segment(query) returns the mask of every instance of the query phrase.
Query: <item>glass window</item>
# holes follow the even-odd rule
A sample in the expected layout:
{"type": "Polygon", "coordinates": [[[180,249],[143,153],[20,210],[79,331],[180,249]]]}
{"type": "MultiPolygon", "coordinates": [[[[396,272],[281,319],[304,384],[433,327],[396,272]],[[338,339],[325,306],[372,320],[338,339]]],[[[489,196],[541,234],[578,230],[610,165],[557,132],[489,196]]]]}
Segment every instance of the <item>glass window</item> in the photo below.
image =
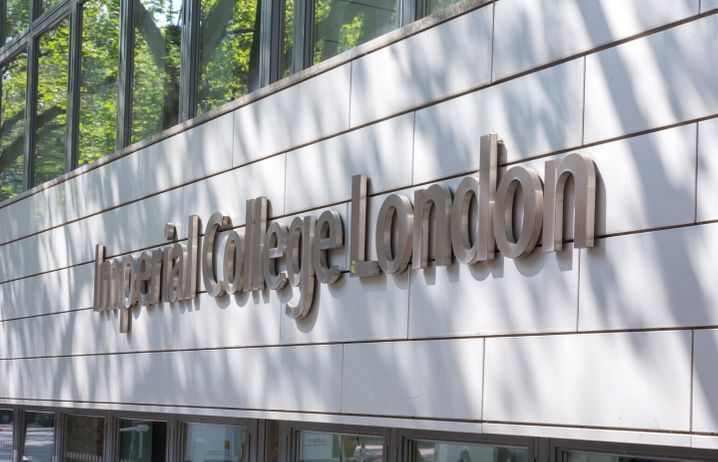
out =
{"type": "Polygon", "coordinates": [[[81,52],[79,141],[79,166],[91,162],[115,151],[118,90],[120,0],[91,0],[82,5],[82,29],[81,52]]]}
{"type": "Polygon", "coordinates": [[[102,458],[104,443],[104,428],[105,418],[86,416],[75,416],[69,415],[66,417],[65,428],[64,460],[67,462],[100,462],[102,458]]]}
{"type": "Polygon", "coordinates": [[[461,0],[425,0],[426,10],[426,14],[429,15],[442,10],[454,4],[459,2],[461,0]]]}
{"type": "Polygon", "coordinates": [[[452,442],[424,441],[411,441],[411,460],[414,462],[529,462],[528,452],[527,448],[498,447],[482,445],[452,442]]]}
{"type": "Polygon", "coordinates": [[[61,0],[42,0],[41,3],[41,13],[47,12],[48,11],[60,1],[61,0]]]}
{"type": "Polygon", "coordinates": [[[3,10],[3,18],[2,31],[3,35],[1,44],[5,44],[15,38],[21,33],[28,28],[30,15],[30,0],[5,0],[0,3],[3,10]]]}
{"type": "Polygon", "coordinates": [[[54,455],[55,416],[51,413],[25,412],[25,434],[23,450],[23,460],[35,462],[52,462],[54,455]]]}
{"type": "Polygon", "coordinates": [[[212,462],[216,461],[231,462],[238,462],[248,460],[247,433],[245,426],[226,425],[204,424],[189,423],[182,426],[181,444],[182,462],[212,462]]]}
{"type": "Polygon", "coordinates": [[[313,58],[314,63],[322,61],[361,44],[369,40],[385,33],[397,27],[397,0],[315,0],[314,23],[313,58]]]}
{"type": "Polygon", "coordinates": [[[27,57],[26,53],[20,53],[0,69],[0,187],[0,201],[9,199],[24,189],[24,150],[26,77],[27,57]]]}
{"type": "Polygon", "coordinates": [[[12,410],[6,410],[0,409],[0,462],[12,462],[13,440],[13,420],[14,415],[12,410]]]}
{"type": "Polygon", "coordinates": [[[116,461],[125,462],[161,462],[166,460],[167,438],[167,426],[166,422],[157,422],[141,420],[125,419],[121,419],[119,423],[118,434],[118,449],[116,461]]]}
{"type": "Polygon", "coordinates": [[[641,457],[626,455],[622,455],[600,454],[583,452],[569,451],[564,451],[561,460],[564,462],[660,462],[676,461],[687,462],[694,459],[685,458],[677,459],[650,457],[641,457]]]}
{"type": "Polygon", "coordinates": [[[178,123],[179,95],[181,26],[180,19],[181,0],[135,0],[134,5],[135,24],[134,37],[134,61],[132,93],[132,142],[138,141],[178,123]]]}
{"type": "Polygon", "coordinates": [[[65,171],[65,142],[69,69],[68,59],[69,55],[69,19],[65,18],[54,28],[40,37],[38,42],[39,48],[37,102],[34,131],[35,143],[33,186],[57,177],[65,171]]]}
{"type": "Polygon", "coordinates": [[[198,95],[198,115],[213,108],[237,98],[258,88],[259,64],[259,47],[260,33],[259,0],[200,0],[200,19],[198,95]]]}
{"type": "Polygon", "coordinates": [[[291,75],[293,71],[293,61],[292,57],[293,53],[294,29],[295,11],[295,5],[294,0],[284,0],[282,9],[283,13],[282,24],[282,46],[279,61],[280,78],[281,78],[291,75]]]}
{"type": "Polygon", "coordinates": [[[384,443],[383,437],[311,432],[301,432],[299,440],[299,452],[298,461],[303,462],[358,462],[383,461],[384,443]]]}

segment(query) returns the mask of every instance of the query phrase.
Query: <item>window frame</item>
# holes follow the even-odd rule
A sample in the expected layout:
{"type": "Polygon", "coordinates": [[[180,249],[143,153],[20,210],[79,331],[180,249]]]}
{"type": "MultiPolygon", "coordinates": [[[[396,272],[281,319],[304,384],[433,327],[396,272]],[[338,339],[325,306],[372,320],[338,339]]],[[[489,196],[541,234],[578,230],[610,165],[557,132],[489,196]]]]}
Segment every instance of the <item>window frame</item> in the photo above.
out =
{"type": "Polygon", "coordinates": [[[397,440],[396,430],[386,427],[377,427],[327,423],[301,422],[289,422],[281,421],[279,431],[279,460],[284,461],[290,461],[294,462],[298,461],[300,440],[299,436],[301,432],[313,432],[346,435],[352,435],[382,437],[384,441],[383,448],[385,461],[394,460],[391,455],[396,454],[397,440]]]}
{"type": "Polygon", "coordinates": [[[663,459],[667,462],[671,462],[671,458],[683,462],[695,458],[690,462],[718,461],[718,451],[712,450],[683,447],[676,447],[657,445],[649,445],[625,443],[578,440],[559,439],[549,439],[549,462],[562,462],[561,454],[565,451],[574,451],[598,454],[641,457],[663,459]]]}
{"type": "Polygon", "coordinates": [[[398,459],[403,462],[411,462],[412,450],[411,446],[412,442],[417,440],[446,443],[462,443],[492,447],[507,447],[526,448],[528,451],[528,461],[534,461],[539,460],[538,453],[539,455],[538,439],[533,437],[508,435],[480,434],[448,432],[444,432],[428,430],[409,429],[401,432],[401,453],[398,459]]]}
{"type": "Polygon", "coordinates": [[[247,430],[248,458],[248,462],[256,461],[258,450],[256,442],[257,430],[256,428],[257,424],[257,419],[216,416],[189,415],[185,416],[181,415],[176,417],[172,456],[171,461],[178,461],[182,460],[182,437],[183,425],[192,424],[224,425],[241,426],[245,426],[247,430]]]}

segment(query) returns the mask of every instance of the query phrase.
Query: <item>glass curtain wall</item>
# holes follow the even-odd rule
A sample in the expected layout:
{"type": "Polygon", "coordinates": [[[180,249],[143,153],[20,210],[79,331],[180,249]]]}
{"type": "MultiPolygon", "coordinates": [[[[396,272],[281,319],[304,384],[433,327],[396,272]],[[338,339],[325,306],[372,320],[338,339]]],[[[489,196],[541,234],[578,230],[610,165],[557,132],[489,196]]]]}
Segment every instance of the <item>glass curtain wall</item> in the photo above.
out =
{"type": "Polygon", "coordinates": [[[23,452],[22,456],[24,460],[35,462],[53,462],[55,449],[55,417],[53,413],[33,412],[27,412],[24,414],[25,420],[23,452]]]}
{"type": "Polygon", "coordinates": [[[247,432],[246,426],[188,423],[183,425],[181,436],[181,461],[186,462],[205,462],[209,461],[242,462],[248,461],[247,432]]]}
{"type": "Polygon", "coordinates": [[[139,141],[178,123],[179,115],[181,32],[182,0],[134,0],[133,6],[134,14],[134,52],[132,88],[132,115],[131,142],[139,141]]]}
{"type": "Polygon", "coordinates": [[[67,101],[69,77],[69,51],[70,25],[69,18],[65,18],[56,26],[38,38],[39,57],[38,62],[38,73],[34,128],[35,147],[34,152],[34,175],[32,184],[37,185],[54,178],[65,172],[65,141],[67,117],[67,101]]]}
{"type": "Polygon", "coordinates": [[[524,448],[496,447],[491,446],[463,443],[428,441],[412,441],[410,446],[411,462],[529,462],[529,457],[528,450],[524,448]]]}
{"type": "Polygon", "coordinates": [[[0,201],[11,198],[24,189],[24,154],[26,91],[27,53],[20,53],[0,68],[0,201]]]}
{"type": "Polygon", "coordinates": [[[397,0],[315,0],[314,13],[313,63],[317,63],[357,46],[390,31],[398,26],[397,5],[397,0]]]}
{"type": "Polygon", "coordinates": [[[0,44],[8,43],[14,39],[28,28],[30,21],[30,0],[5,0],[0,3],[2,10],[2,36],[0,40],[0,44]]]}
{"type": "MultiPolygon", "coordinates": [[[[292,73],[329,58],[391,30],[408,19],[399,17],[398,0],[278,0],[270,13],[267,0],[130,0],[121,7],[121,0],[0,0],[0,48],[6,58],[0,65],[0,201],[7,200],[23,190],[55,178],[77,165],[88,164],[122,147],[147,138],[181,122],[182,118],[204,113],[292,73]],[[125,54],[128,62],[119,60],[125,54]],[[81,30],[71,31],[77,25],[81,30]]],[[[443,6],[431,2],[451,2],[455,0],[415,0],[432,11],[443,6]]]]}
{"type": "Polygon", "coordinates": [[[120,419],[117,438],[118,444],[116,461],[125,462],[163,462],[167,460],[167,422],[126,419],[120,419]]]}
{"type": "Polygon", "coordinates": [[[384,441],[382,437],[302,431],[300,432],[297,461],[303,462],[379,462],[384,460],[384,441]]]}
{"type": "Polygon", "coordinates": [[[197,90],[198,98],[197,114],[202,114],[213,108],[237,98],[259,88],[260,26],[260,0],[200,0],[200,23],[197,90]]]}
{"type": "Polygon", "coordinates": [[[120,0],[89,0],[82,5],[82,23],[80,81],[78,159],[78,165],[89,163],[113,152],[116,148],[119,60],[120,0]]]}
{"type": "Polygon", "coordinates": [[[14,414],[12,410],[6,410],[0,409],[0,462],[12,462],[13,446],[14,424],[14,414]]]}
{"type": "Polygon", "coordinates": [[[105,419],[99,417],[67,415],[65,419],[65,434],[64,455],[63,460],[66,462],[102,462],[104,443],[104,433],[105,419]]]}

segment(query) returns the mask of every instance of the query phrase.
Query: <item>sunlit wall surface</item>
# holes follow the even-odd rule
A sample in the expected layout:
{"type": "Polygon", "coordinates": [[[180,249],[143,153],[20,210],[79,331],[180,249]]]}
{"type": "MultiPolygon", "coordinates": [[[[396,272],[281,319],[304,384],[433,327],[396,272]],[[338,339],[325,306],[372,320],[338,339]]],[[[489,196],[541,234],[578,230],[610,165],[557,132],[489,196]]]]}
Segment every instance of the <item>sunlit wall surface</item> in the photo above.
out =
{"type": "Polygon", "coordinates": [[[3,79],[0,144],[0,202],[20,192],[156,134],[183,121],[199,116],[271,83],[366,42],[427,13],[437,11],[456,0],[416,1],[416,8],[404,13],[397,0],[279,0],[132,0],[123,7],[120,0],[73,2],[69,0],[40,0],[34,4],[29,0],[7,0],[0,2],[0,48],[11,51],[0,65],[3,79]],[[25,132],[26,120],[30,120],[30,132],[25,132]],[[24,115],[27,100],[30,118],[24,115]]]}

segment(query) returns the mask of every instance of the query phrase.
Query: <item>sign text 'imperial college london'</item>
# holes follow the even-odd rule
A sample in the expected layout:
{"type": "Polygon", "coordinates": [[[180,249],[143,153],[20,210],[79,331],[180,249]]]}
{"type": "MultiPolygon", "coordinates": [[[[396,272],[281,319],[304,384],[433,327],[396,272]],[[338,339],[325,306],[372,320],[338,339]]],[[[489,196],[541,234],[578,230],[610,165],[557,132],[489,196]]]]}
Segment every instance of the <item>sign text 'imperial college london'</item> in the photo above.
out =
{"type": "MultiPolygon", "coordinates": [[[[596,170],[593,161],[583,154],[570,153],[557,160],[546,161],[543,183],[536,170],[519,165],[508,168],[498,181],[498,137],[492,134],[481,137],[479,175],[463,177],[454,192],[437,184],[415,191],[413,204],[405,195],[391,194],[381,203],[375,230],[376,261],[366,259],[368,177],[356,174],[352,181],[350,249],[350,276],[361,277],[403,273],[410,264],[413,269],[426,269],[431,251],[436,266],[449,266],[454,259],[463,264],[474,264],[496,258],[496,249],[506,258],[524,258],[533,251],[543,230],[542,247],[544,252],[561,251],[563,241],[564,193],[568,179],[572,177],[575,187],[574,246],[580,248],[593,247],[595,223],[596,170]],[[516,233],[514,220],[521,225],[516,233]]],[[[298,290],[298,294],[284,304],[284,313],[295,320],[307,316],[311,310],[316,282],[330,284],[341,277],[342,269],[329,263],[329,252],[345,246],[344,223],[336,211],[325,211],[317,217],[310,215],[294,218],[289,225],[278,221],[268,222],[269,201],[265,196],[247,200],[244,233],[235,231],[231,218],[222,212],[212,214],[205,225],[203,236],[200,240],[200,218],[195,215],[188,217],[187,243],[178,242],[175,224],[165,225],[165,237],[170,243],[165,247],[106,260],[104,245],[96,245],[94,304],[95,311],[121,310],[120,332],[130,332],[130,309],[138,305],[149,306],[165,301],[175,302],[197,297],[200,273],[208,296],[267,290],[279,290],[288,285],[298,290]],[[222,248],[218,249],[218,232],[229,231],[222,248]],[[218,265],[218,250],[223,254],[222,264],[218,265]]]]}

